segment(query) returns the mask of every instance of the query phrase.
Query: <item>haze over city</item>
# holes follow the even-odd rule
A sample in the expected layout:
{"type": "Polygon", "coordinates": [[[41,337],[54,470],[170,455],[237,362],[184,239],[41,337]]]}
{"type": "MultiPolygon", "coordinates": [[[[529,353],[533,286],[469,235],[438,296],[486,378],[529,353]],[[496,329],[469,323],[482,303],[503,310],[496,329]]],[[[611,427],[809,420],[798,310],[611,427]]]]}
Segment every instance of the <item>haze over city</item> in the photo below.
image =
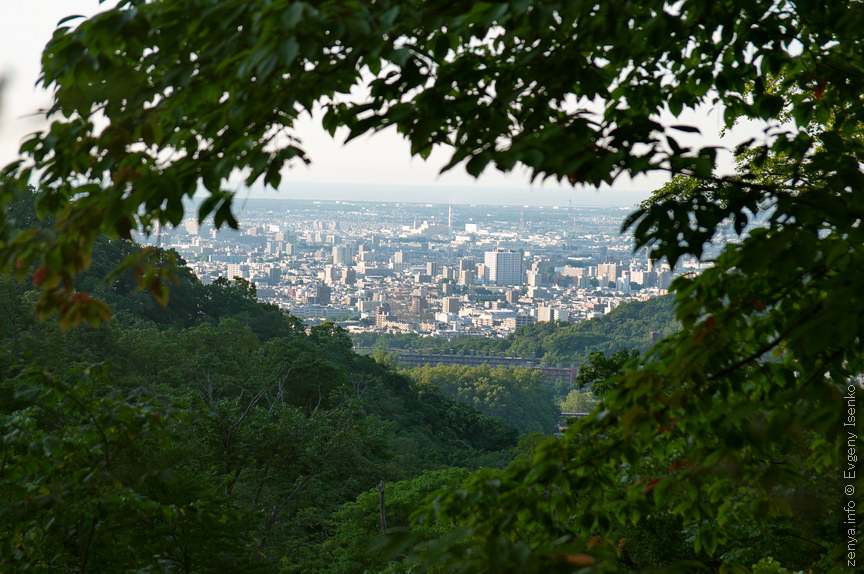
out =
{"type": "Polygon", "coordinates": [[[193,215],[176,229],[164,229],[143,241],[176,250],[203,283],[240,279],[256,286],[258,299],[277,305],[310,326],[330,320],[352,332],[402,332],[445,337],[464,336],[502,337],[525,325],[547,321],[578,322],[605,315],[623,303],[664,295],[675,274],[698,272],[711,264],[688,260],[674,270],[667,265],[650,261],[644,251],[633,254],[631,237],[621,233],[620,222],[629,207],[497,206],[476,204],[416,203],[409,201],[376,202],[247,198],[238,204],[238,216],[243,223],[238,231],[216,229],[206,222],[200,226],[193,215]]]}

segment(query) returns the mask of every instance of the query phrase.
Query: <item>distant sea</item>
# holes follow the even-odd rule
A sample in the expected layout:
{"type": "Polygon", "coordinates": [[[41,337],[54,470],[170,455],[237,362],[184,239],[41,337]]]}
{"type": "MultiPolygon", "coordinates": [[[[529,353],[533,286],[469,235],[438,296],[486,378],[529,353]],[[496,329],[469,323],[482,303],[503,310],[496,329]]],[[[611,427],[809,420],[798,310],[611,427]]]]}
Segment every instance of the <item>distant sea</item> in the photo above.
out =
{"type": "Polygon", "coordinates": [[[515,206],[631,207],[648,198],[650,194],[646,191],[633,191],[549,188],[542,187],[530,188],[503,188],[472,186],[397,185],[391,184],[382,185],[362,184],[289,182],[283,181],[279,191],[266,190],[261,186],[238,190],[236,198],[313,200],[330,201],[368,201],[416,203],[515,206]]]}

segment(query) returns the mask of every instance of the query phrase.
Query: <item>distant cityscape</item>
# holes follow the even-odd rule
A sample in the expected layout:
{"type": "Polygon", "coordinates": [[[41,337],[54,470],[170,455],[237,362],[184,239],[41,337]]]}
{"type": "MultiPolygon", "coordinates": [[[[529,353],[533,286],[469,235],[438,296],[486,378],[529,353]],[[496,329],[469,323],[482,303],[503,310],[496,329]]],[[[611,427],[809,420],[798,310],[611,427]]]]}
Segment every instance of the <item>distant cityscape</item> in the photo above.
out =
{"type": "MultiPolygon", "coordinates": [[[[180,227],[160,231],[147,241],[176,250],[204,283],[238,277],[255,284],[259,300],[275,304],[311,325],[333,320],[351,332],[406,332],[448,337],[459,335],[506,336],[521,325],[546,321],[580,321],[605,314],[622,303],[664,295],[675,275],[698,272],[710,264],[689,259],[673,270],[666,263],[652,264],[645,252],[633,253],[632,237],[620,233],[621,223],[632,207],[563,207],[464,205],[296,200],[247,199],[240,207],[243,226],[238,230],[216,230],[209,222],[199,226],[195,217],[187,218],[180,227]]],[[[713,248],[723,247],[724,237],[713,248]]]]}

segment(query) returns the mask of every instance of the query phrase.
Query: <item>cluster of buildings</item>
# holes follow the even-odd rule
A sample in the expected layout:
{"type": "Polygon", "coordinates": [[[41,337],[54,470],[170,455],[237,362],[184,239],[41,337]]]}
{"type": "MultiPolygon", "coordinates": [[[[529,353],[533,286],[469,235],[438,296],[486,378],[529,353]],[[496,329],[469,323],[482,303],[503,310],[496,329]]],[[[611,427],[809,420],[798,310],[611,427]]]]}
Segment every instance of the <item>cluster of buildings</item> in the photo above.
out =
{"type": "Polygon", "coordinates": [[[331,319],[351,331],[414,332],[440,336],[464,335],[505,336],[521,325],[545,321],[578,321],[605,314],[623,302],[663,295],[676,274],[699,271],[704,265],[692,260],[677,270],[650,262],[644,253],[632,254],[632,240],[619,234],[620,222],[629,210],[618,208],[578,208],[457,206],[250,199],[245,206],[240,231],[218,230],[190,219],[176,229],[163,231],[151,241],[177,250],[203,282],[238,277],[256,284],[259,299],[276,304],[310,324],[331,319]]]}

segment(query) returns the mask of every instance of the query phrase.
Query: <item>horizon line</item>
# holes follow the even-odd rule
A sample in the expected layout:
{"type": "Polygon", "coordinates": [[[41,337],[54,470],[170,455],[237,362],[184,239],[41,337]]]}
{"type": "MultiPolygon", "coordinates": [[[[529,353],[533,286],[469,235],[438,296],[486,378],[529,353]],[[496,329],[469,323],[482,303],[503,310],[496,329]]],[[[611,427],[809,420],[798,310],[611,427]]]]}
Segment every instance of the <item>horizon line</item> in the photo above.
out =
{"type": "MultiPolygon", "coordinates": [[[[234,199],[303,200],[403,203],[448,205],[453,204],[470,205],[550,207],[632,207],[649,198],[652,192],[639,190],[591,189],[582,188],[560,189],[538,189],[488,186],[479,187],[453,185],[405,184],[383,184],[328,182],[284,182],[278,190],[267,189],[262,185],[238,188],[234,199]],[[574,197],[574,194],[591,193],[594,197],[574,197]],[[406,188],[415,192],[406,198],[406,188]]],[[[199,190],[194,197],[206,196],[206,190],[199,190]]]]}

